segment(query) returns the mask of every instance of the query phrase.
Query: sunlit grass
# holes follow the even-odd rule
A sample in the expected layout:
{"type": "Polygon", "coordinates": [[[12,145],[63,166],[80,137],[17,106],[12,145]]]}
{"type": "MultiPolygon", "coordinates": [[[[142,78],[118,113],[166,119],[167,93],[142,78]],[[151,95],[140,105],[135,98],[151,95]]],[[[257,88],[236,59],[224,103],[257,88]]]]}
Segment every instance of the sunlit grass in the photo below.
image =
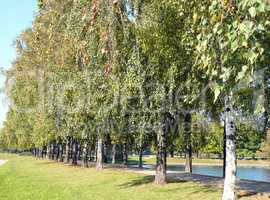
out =
{"type": "Polygon", "coordinates": [[[5,200],[82,200],[154,200],[217,200],[221,199],[221,190],[213,187],[207,187],[191,182],[170,183],[162,186],[158,186],[152,183],[153,177],[145,175],[128,172],[120,169],[116,170],[110,169],[103,170],[102,172],[96,172],[94,168],[86,169],[79,167],[66,166],[60,163],[56,163],[46,160],[38,160],[34,158],[14,155],[0,154],[0,159],[4,159],[9,160],[6,164],[0,167],[0,199],[5,200]]]}
{"type": "MultiPolygon", "coordinates": [[[[223,160],[219,159],[203,159],[193,158],[193,163],[197,165],[197,164],[200,165],[221,165],[223,164],[223,160]]],[[[240,165],[251,165],[256,166],[254,165],[259,165],[267,167],[267,166],[270,167],[270,161],[268,160],[239,160],[236,162],[240,165]]],[[[185,164],[185,158],[175,157],[173,158],[167,158],[167,161],[169,165],[185,164]]],[[[147,156],[143,157],[143,163],[146,164],[154,164],[156,163],[156,159],[155,156],[147,156]]],[[[138,156],[131,156],[130,159],[130,163],[133,164],[138,164],[138,160],[139,160],[138,156]]]]}

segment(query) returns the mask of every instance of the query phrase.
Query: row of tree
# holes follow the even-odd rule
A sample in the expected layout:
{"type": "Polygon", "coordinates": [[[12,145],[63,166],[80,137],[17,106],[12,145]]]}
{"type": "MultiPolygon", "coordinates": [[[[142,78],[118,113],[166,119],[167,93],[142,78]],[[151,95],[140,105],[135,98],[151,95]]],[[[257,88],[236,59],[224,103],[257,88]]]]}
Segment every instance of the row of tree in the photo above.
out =
{"type": "Polygon", "coordinates": [[[46,155],[55,160],[77,163],[78,158],[82,158],[82,163],[86,166],[89,161],[95,159],[97,170],[102,169],[102,163],[110,159],[115,163],[117,148],[122,150],[122,161],[127,164],[128,147],[137,151],[140,156],[141,166],[143,149],[153,147],[157,155],[155,183],[160,184],[166,183],[166,160],[168,152],[172,153],[176,147],[182,146],[186,155],[186,170],[192,172],[192,143],[197,152],[224,145],[215,141],[223,141],[223,131],[219,131],[222,122],[224,126],[224,144],[226,151],[226,171],[223,200],[235,200],[236,151],[235,132],[241,129],[236,126],[236,119],[240,122],[253,116],[249,130],[266,132],[268,125],[268,89],[270,29],[269,1],[265,0],[204,0],[198,1],[158,0],[39,0],[39,10],[35,17],[32,27],[24,31],[16,41],[17,57],[8,73],[7,90],[11,105],[1,136],[1,144],[8,146],[15,146],[22,149],[35,149],[36,154],[46,155]]]}

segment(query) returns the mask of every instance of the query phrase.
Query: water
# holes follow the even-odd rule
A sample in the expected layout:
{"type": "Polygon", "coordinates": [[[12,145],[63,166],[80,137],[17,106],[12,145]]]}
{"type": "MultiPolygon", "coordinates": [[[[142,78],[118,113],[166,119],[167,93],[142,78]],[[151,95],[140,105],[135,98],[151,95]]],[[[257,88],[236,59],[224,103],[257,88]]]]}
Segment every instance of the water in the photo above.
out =
{"type": "MultiPolygon", "coordinates": [[[[270,182],[270,168],[256,167],[244,167],[240,166],[242,167],[238,167],[237,173],[237,177],[241,179],[251,180],[267,182],[270,182]]],[[[223,173],[223,167],[221,166],[201,166],[195,165],[197,166],[193,166],[193,173],[196,174],[204,175],[221,177],[223,173]]],[[[184,165],[171,165],[167,167],[169,171],[176,172],[184,171],[184,165]]],[[[154,168],[154,166],[152,165],[146,165],[143,167],[150,168],[154,168]]]]}

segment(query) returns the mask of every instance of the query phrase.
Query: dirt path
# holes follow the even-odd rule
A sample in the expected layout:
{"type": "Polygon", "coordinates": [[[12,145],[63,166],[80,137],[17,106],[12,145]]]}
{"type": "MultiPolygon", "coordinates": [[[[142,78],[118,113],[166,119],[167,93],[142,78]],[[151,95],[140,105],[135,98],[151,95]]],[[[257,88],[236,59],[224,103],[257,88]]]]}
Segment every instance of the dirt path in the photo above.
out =
{"type": "MultiPolygon", "coordinates": [[[[189,174],[181,172],[177,173],[170,171],[168,171],[168,176],[169,180],[184,181],[190,181],[197,182],[204,185],[209,186],[217,186],[221,188],[223,187],[223,179],[219,177],[215,177],[196,174],[189,174]]],[[[238,192],[241,196],[245,196],[257,194],[259,195],[266,196],[270,199],[270,183],[266,182],[262,182],[245,180],[237,180],[237,188],[238,192]]],[[[154,175],[155,171],[154,170],[135,168],[137,167],[133,167],[128,169],[128,171],[145,174],[148,175],[154,175]]]]}
{"type": "Polygon", "coordinates": [[[0,166],[5,164],[7,161],[5,160],[0,160],[0,166]]]}

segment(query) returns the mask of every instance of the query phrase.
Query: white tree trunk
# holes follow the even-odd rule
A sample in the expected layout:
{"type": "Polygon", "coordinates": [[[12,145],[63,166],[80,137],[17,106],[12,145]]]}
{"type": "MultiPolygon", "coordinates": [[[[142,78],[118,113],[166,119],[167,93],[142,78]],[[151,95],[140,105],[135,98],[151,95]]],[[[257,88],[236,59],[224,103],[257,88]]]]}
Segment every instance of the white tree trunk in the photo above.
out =
{"type": "Polygon", "coordinates": [[[235,186],[236,184],[236,172],[237,168],[236,163],[236,154],[235,133],[235,126],[233,114],[232,103],[231,98],[232,100],[232,95],[231,95],[225,98],[225,111],[226,139],[226,164],[225,175],[224,188],[222,200],[235,200],[236,198],[235,186]]]}
{"type": "Polygon", "coordinates": [[[157,135],[157,149],[156,166],[155,183],[158,184],[165,184],[167,181],[167,168],[166,151],[166,135],[162,129],[160,130],[158,130],[157,135]]]}
{"type": "Polygon", "coordinates": [[[98,140],[97,149],[97,153],[96,166],[96,170],[100,171],[101,170],[103,169],[103,142],[102,138],[99,138],[98,140]]]}
{"type": "Polygon", "coordinates": [[[224,121],[224,128],[223,132],[224,130],[223,137],[223,143],[224,141],[223,148],[223,177],[225,180],[226,166],[226,127],[225,118],[224,121]]]}
{"type": "Polygon", "coordinates": [[[112,164],[115,164],[116,162],[116,144],[113,144],[112,149],[112,164]]]}
{"type": "Polygon", "coordinates": [[[84,167],[88,167],[88,141],[84,141],[83,148],[83,152],[82,150],[83,155],[82,158],[83,156],[82,163],[83,168],[84,167]]]}
{"type": "Polygon", "coordinates": [[[157,131],[157,149],[156,166],[155,183],[158,184],[165,184],[167,181],[167,138],[169,131],[169,124],[168,117],[166,114],[164,117],[164,120],[161,127],[157,131]]]}
{"type": "Polygon", "coordinates": [[[192,117],[190,112],[186,112],[184,116],[184,126],[185,148],[186,157],[185,166],[185,172],[188,173],[192,173],[192,153],[191,130],[192,117]]]}

